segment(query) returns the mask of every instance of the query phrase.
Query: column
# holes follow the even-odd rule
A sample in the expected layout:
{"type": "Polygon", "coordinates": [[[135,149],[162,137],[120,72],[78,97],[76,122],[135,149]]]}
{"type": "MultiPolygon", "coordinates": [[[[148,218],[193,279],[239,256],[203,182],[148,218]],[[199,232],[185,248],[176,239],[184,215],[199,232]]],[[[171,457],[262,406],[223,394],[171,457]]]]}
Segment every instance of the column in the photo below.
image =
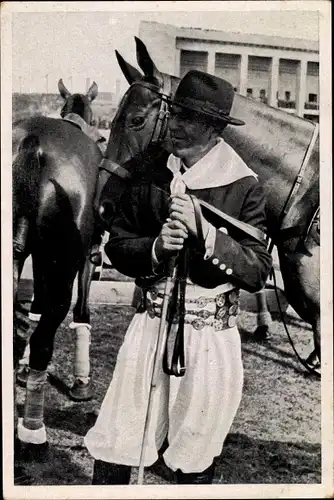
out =
{"type": "Polygon", "coordinates": [[[211,51],[213,50],[209,51],[208,52],[208,56],[207,71],[209,74],[214,75],[215,73],[215,51],[211,51]]]}
{"type": "Polygon", "coordinates": [[[241,54],[240,67],[240,76],[239,93],[242,95],[246,96],[247,92],[248,72],[248,54],[241,54]]]}
{"type": "Polygon", "coordinates": [[[174,70],[173,75],[180,76],[180,68],[181,50],[177,48],[175,49],[175,53],[174,70]]]}
{"type": "Polygon", "coordinates": [[[269,90],[268,103],[270,106],[277,107],[277,96],[279,80],[279,58],[276,56],[274,56],[271,61],[270,82],[269,86],[269,90]]]}
{"type": "Polygon", "coordinates": [[[306,98],[306,86],[307,64],[307,60],[301,59],[299,63],[297,74],[296,97],[296,109],[297,115],[303,117],[306,98]]]}

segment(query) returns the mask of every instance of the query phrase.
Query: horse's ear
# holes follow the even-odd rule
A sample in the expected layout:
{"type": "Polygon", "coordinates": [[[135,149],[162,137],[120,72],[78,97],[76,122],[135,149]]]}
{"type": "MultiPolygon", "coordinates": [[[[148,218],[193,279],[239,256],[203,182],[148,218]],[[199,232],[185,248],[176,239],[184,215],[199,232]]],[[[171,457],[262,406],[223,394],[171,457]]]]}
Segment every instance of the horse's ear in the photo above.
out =
{"type": "Polygon", "coordinates": [[[156,80],[159,86],[163,84],[163,78],[162,73],[158,70],[150,56],[145,45],[139,38],[135,37],[137,61],[139,66],[147,77],[152,81],[156,80]]]}
{"type": "Polygon", "coordinates": [[[62,79],[60,79],[58,83],[58,89],[60,94],[62,98],[66,100],[71,94],[65,86],[62,79]]]}
{"type": "Polygon", "coordinates": [[[97,97],[98,93],[98,87],[96,83],[95,84],[95,80],[92,85],[90,87],[86,94],[89,100],[92,101],[97,97]]]}
{"type": "Polygon", "coordinates": [[[115,51],[117,60],[120,67],[126,79],[130,85],[135,81],[137,81],[141,79],[142,78],[142,74],[135,68],[124,60],[124,59],[119,53],[116,49],[115,51]]]}

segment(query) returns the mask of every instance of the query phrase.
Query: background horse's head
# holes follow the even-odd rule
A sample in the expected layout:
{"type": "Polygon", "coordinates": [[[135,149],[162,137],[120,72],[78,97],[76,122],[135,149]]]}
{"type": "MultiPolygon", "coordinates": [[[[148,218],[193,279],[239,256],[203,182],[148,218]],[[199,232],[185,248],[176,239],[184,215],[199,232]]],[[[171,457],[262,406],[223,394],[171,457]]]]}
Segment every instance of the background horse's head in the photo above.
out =
{"type": "Polygon", "coordinates": [[[91,102],[97,97],[98,93],[98,88],[97,83],[93,82],[86,94],[78,94],[80,93],[71,94],[65,86],[61,78],[58,83],[58,89],[61,96],[65,101],[60,113],[63,119],[67,114],[72,113],[78,114],[82,118],[89,124],[91,124],[93,115],[91,107],[91,102]]]}
{"type": "Polygon", "coordinates": [[[152,142],[161,142],[166,139],[165,134],[167,130],[167,105],[168,95],[175,90],[179,78],[162,73],[157,68],[142,41],[135,37],[137,61],[142,73],[124,60],[122,56],[116,51],[116,56],[120,67],[130,87],[122,99],[112,123],[107,152],[107,157],[121,165],[146,150],[152,142]]]}

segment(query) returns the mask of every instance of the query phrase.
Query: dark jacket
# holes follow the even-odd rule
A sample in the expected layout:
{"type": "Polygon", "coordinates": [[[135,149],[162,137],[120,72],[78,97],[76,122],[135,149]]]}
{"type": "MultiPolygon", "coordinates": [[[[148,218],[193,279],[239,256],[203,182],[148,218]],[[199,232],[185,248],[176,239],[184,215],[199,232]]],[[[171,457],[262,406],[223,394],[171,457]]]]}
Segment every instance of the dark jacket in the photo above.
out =
{"type": "MultiPolygon", "coordinates": [[[[136,278],[153,276],[151,252],[153,243],[168,215],[170,185],[173,175],[166,166],[168,155],[165,151],[157,159],[147,162],[147,173],[140,181],[133,184],[122,196],[117,214],[110,229],[110,238],[105,248],[106,253],[117,270],[124,274],[136,278]]],[[[213,254],[209,259],[204,260],[204,252],[195,238],[187,238],[190,249],[189,277],[195,283],[205,288],[213,288],[226,282],[231,282],[238,288],[256,292],[264,286],[272,265],[272,258],[266,249],[266,245],[255,241],[244,234],[230,228],[227,234],[217,230],[215,246],[213,254]]],[[[226,213],[261,230],[266,232],[265,199],[263,189],[254,177],[250,176],[221,187],[188,191],[226,213]]],[[[203,212],[204,216],[217,227],[222,227],[211,216],[210,212],[203,212]]]]}

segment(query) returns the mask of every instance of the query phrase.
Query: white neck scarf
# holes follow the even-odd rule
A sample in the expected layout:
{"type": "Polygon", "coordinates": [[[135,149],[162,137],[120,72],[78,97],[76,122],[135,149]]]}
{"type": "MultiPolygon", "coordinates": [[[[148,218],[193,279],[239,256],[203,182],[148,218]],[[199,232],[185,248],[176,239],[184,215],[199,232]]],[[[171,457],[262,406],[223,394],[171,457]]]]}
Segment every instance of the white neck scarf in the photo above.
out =
{"type": "Polygon", "coordinates": [[[191,190],[218,187],[227,185],[245,177],[252,176],[257,179],[257,175],[249,168],[235,151],[221,137],[218,143],[203,157],[183,174],[179,173],[182,165],[182,160],[172,154],[168,157],[167,168],[173,173],[174,177],[171,183],[171,194],[178,194],[184,193],[186,187],[191,190]]]}

